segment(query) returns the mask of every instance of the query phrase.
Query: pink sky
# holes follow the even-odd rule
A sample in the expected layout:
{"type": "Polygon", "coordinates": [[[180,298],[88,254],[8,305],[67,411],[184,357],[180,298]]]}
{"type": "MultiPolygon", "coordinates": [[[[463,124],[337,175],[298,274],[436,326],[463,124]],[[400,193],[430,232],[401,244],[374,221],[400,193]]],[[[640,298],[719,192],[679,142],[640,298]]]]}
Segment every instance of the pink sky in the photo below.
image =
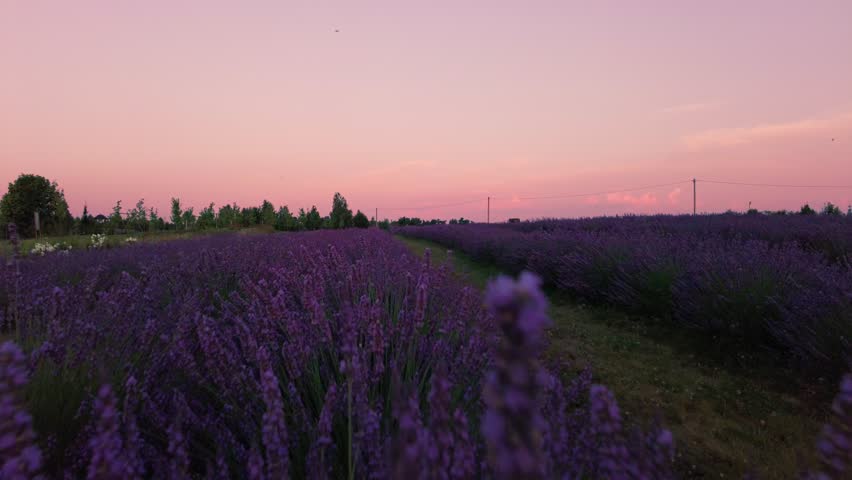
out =
{"type": "MultiPolygon", "coordinates": [[[[164,213],[171,195],[199,208],[210,202],[256,204],[265,199],[294,208],[314,204],[327,213],[335,190],[344,193],[352,207],[384,216],[464,217],[485,220],[485,196],[492,195],[492,218],[614,214],[626,212],[691,212],[692,184],[581,198],[520,200],[525,197],[604,191],[697,178],[757,183],[852,185],[852,1],[828,1],[416,2],[387,1],[295,2],[142,1],[0,1],[0,183],[4,186],[22,172],[41,174],[60,183],[75,215],[86,202],[91,212],[107,212],[118,198],[129,208],[141,197],[164,213]],[[478,199],[479,203],[426,210],[388,208],[450,204],[478,199]]],[[[699,211],[745,210],[749,201],[759,209],[796,208],[831,201],[845,208],[852,200],[852,190],[780,189],[699,184],[699,211]]]]}

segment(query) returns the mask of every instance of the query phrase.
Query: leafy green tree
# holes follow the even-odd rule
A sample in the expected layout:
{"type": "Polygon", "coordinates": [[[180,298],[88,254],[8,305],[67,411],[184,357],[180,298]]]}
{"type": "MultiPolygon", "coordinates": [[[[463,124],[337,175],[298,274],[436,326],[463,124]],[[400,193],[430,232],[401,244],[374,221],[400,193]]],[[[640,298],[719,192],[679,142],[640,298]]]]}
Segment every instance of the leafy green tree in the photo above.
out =
{"type": "Polygon", "coordinates": [[[122,216],[122,211],[121,200],[118,200],[113,208],[108,220],[107,230],[109,234],[115,234],[122,230],[124,226],[124,220],[122,216]]]}
{"type": "Polygon", "coordinates": [[[368,228],[371,222],[370,221],[365,214],[358,210],[353,219],[353,226],[359,228],[368,228]]]}
{"type": "Polygon", "coordinates": [[[259,222],[260,212],[257,207],[250,207],[241,209],[241,227],[249,227],[255,225],[259,222]]]}
{"type": "Polygon", "coordinates": [[[220,228],[239,228],[240,213],[240,209],[236,203],[232,205],[226,205],[219,208],[217,223],[220,228]]]}
{"type": "MultiPolygon", "coordinates": [[[[316,207],[317,206],[312,206],[311,210],[304,215],[304,220],[302,223],[306,230],[318,230],[322,228],[323,224],[323,219],[320,214],[316,207]]],[[[304,213],[303,209],[300,213],[304,213]]]]}
{"type": "Polygon", "coordinates": [[[330,228],[339,229],[352,227],[353,216],[352,212],[349,208],[346,200],[338,191],[334,196],[331,211],[329,215],[330,219],[330,228]]]}
{"type": "Polygon", "coordinates": [[[829,215],[836,216],[843,215],[839,207],[828,201],[824,206],[820,213],[823,215],[829,215]]]}
{"type": "Polygon", "coordinates": [[[184,210],[181,218],[181,222],[185,230],[193,230],[196,226],[196,217],[194,213],[194,207],[191,207],[184,210]]]}
{"type": "Polygon", "coordinates": [[[812,215],[816,213],[810,206],[809,204],[804,204],[801,208],[799,212],[799,214],[804,215],[812,215]]]}
{"type": "Polygon", "coordinates": [[[154,207],[150,207],[149,212],[149,219],[150,229],[158,231],[163,230],[165,226],[164,221],[158,214],[158,211],[154,207]]]}
{"type": "Polygon", "coordinates": [[[272,203],[264,199],[260,208],[260,224],[274,226],[276,223],[276,213],[274,207],[272,203]]]}
{"type": "Polygon", "coordinates": [[[180,198],[171,197],[171,216],[170,220],[176,230],[179,230],[183,228],[183,212],[181,207],[180,198]]]}
{"type": "Polygon", "coordinates": [[[93,233],[93,224],[94,222],[91,216],[88,212],[87,204],[84,204],[84,208],[80,220],[80,224],[79,233],[83,235],[88,235],[93,233]]]}
{"type": "Polygon", "coordinates": [[[8,191],[0,200],[0,219],[5,223],[13,223],[17,225],[19,234],[26,236],[35,236],[34,213],[38,212],[42,233],[60,234],[68,232],[73,224],[73,218],[70,213],[62,191],[56,182],[52,182],[42,176],[27,174],[22,174],[13,182],[9,182],[8,191]]]}
{"type": "Polygon", "coordinates": [[[129,211],[127,217],[127,224],[129,228],[139,232],[147,231],[149,225],[148,224],[147,211],[144,205],[144,199],[140,199],[137,203],[134,209],[129,211]]]}
{"type": "Polygon", "coordinates": [[[201,230],[212,229],[216,227],[216,220],[215,216],[214,203],[211,202],[208,206],[202,210],[199,214],[197,222],[197,227],[201,230]]]}
{"type": "Polygon", "coordinates": [[[297,229],[297,222],[296,218],[292,215],[287,205],[280,207],[276,215],[275,228],[282,231],[292,231],[297,229]]]}

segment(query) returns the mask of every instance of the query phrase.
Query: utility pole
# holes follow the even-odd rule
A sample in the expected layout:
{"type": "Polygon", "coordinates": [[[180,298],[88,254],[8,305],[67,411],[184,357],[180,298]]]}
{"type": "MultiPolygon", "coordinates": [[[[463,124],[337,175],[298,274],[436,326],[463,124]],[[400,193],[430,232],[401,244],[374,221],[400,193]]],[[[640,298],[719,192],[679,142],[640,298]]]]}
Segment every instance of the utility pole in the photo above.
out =
{"type": "Polygon", "coordinates": [[[696,180],[694,177],[692,181],[693,183],[693,215],[696,215],[696,194],[696,180]]]}
{"type": "Polygon", "coordinates": [[[379,227],[378,226],[378,210],[376,207],[375,212],[375,218],[374,216],[375,222],[375,226],[379,227]]]}
{"type": "Polygon", "coordinates": [[[488,196],[487,203],[487,223],[491,224],[490,223],[490,196],[488,196]]]}

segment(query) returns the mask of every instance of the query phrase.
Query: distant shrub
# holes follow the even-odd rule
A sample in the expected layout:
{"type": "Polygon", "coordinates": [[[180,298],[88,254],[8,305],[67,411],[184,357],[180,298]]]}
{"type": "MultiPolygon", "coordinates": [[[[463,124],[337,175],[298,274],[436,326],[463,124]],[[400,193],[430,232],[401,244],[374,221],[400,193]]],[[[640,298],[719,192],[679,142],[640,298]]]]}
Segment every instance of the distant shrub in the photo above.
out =
{"type": "Polygon", "coordinates": [[[353,219],[353,226],[357,228],[368,228],[370,225],[370,221],[365,214],[358,210],[353,219]]]}
{"type": "Polygon", "coordinates": [[[828,201],[824,206],[820,213],[823,215],[829,215],[838,216],[843,215],[839,207],[828,201]]]}

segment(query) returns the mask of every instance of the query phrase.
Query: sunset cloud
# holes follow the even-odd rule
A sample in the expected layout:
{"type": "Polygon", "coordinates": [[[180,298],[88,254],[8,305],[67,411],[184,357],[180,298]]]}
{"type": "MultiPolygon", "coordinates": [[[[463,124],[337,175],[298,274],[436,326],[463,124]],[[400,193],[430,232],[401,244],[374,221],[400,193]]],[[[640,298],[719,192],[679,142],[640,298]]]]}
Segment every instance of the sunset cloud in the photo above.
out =
{"type": "Polygon", "coordinates": [[[819,118],[814,118],[791,122],[762,124],[750,127],[714,129],[685,136],[681,139],[686,148],[693,151],[713,148],[738,146],[771,139],[813,136],[819,134],[825,135],[844,128],[852,127],[852,111],[841,114],[819,118]]]}
{"type": "Polygon", "coordinates": [[[668,200],[671,205],[677,205],[679,201],[681,193],[682,193],[682,189],[678,187],[671,191],[667,196],[668,200]]]}
{"type": "Polygon", "coordinates": [[[614,205],[620,205],[643,206],[655,205],[658,203],[658,199],[656,195],[652,193],[646,193],[639,196],[635,196],[630,194],[616,193],[606,195],[607,203],[614,205]]]}

